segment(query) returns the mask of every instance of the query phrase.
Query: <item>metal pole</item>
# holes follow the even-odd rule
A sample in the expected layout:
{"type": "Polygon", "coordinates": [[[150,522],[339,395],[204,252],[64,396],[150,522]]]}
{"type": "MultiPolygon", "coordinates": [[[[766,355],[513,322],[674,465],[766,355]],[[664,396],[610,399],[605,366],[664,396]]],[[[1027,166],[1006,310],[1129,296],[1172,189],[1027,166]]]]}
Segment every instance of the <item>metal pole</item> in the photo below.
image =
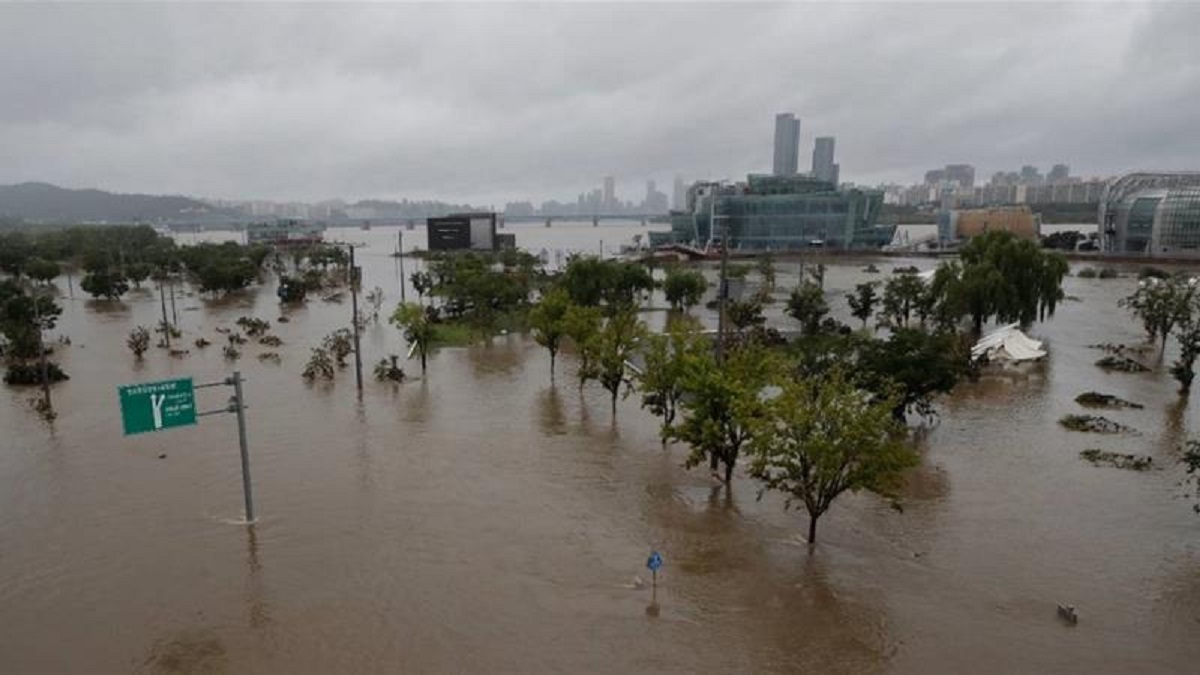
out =
{"type": "Polygon", "coordinates": [[[245,409],[240,371],[234,371],[233,376],[226,381],[234,387],[234,397],[233,401],[237,418],[242,472],[246,521],[251,524],[255,520],[249,460],[245,416],[245,409]]]}
{"type": "Polygon", "coordinates": [[[402,303],[406,303],[406,281],[403,262],[404,258],[403,243],[403,229],[398,230],[398,255],[400,275],[400,290],[402,303]]]}
{"type": "MultiPolygon", "coordinates": [[[[724,359],[724,342],[726,318],[726,306],[728,293],[727,274],[728,250],[729,246],[728,235],[728,220],[723,218],[721,246],[721,256],[719,277],[718,320],[718,338],[716,354],[718,364],[722,364],[724,359]]],[[[712,214],[710,222],[710,238],[713,232],[715,217],[715,186],[712,197],[712,214]]]]}
{"type": "Polygon", "coordinates": [[[159,281],[161,306],[162,310],[162,324],[164,335],[164,340],[167,348],[170,349],[170,330],[167,319],[167,315],[165,295],[164,285],[165,281],[165,276],[164,279],[159,281]]]}
{"type": "Polygon", "coordinates": [[[358,299],[357,292],[359,272],[355,265],[354,246],[350,244],[350,265],[351,277],[350,281],[352,298],[352,317],[357,390],[361,397],[363,388],[361,351],[358,316],[358,299]]]}
{"type": "Polygon", "coordinates": [[[35,320],[37,325],[39,338],[38,343],[40,366],[40,376],[43,393],[43,399],[47,411],[51,410],[51,402],[48,372],[48,364],[46,356],[46,351],[43,332],[43,324],[39,301],[40,297],[35,288],[33,298],[34,302],[35,320]]]}
{"type": "Polygon", "coordinates": [[[176,328],[178,324],[173,278],[170,282],[170,299],[172,319],[172,323],[176,328]]]}

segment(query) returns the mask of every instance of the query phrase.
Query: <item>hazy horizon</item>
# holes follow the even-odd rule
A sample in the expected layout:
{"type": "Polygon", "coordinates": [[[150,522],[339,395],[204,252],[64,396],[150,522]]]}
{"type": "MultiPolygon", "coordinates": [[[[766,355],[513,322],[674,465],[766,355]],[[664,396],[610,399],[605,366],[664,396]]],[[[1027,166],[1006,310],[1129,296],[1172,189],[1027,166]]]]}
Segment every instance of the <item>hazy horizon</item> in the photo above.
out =
{"type": "Polygon", "coordinates": [[[1196,5],[810,5],[93,6],[0,6],[0,146],[6,149],[0,184],[42,181],[66,187],[237,200],[428,199],[501,207],[508,201],[570,200],[615,175],[620,199],[641,201],[648,178],[669,194],[674,176],[735,178],[770,169],[774,114],[794,111],[801,119],[800,169],[808,167],[814,136],[835,135],[843,181],[917,183],[927,169],[958,162],[975,164],[978,183],[996,171],[1068,163],[1074,176],[1108,175],[1134,169],[1196,169],[1200,139],[1193,131],[1200,104],[1200,49],[1192,39],[1200,14],[1196,5]]]}

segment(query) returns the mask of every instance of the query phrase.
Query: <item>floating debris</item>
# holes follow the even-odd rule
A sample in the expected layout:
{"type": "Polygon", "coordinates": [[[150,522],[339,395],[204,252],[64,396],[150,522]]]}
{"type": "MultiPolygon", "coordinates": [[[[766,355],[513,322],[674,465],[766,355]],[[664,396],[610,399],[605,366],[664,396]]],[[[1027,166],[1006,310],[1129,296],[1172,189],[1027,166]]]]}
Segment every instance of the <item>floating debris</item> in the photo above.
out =
{"type": "Polygon", "coordinates": [[[210,341],[203,337],[198,337],[194,343],[196,347],[201,349],[211,345],[210,341]]]}
{"type": "Polygon", "coordinates": [[[1131,373],[1136,373],[1147,372],[1151,369],[1141,363],[1127,357],[1115,356],[1107,356],[1097,361],[1095,365],[1106,370],[1131,373]]]}
{"type": "Polygon", "coordinates": [[[1059,604],[1057,607],[1058,616],[1071,625],[1076,625],[1078,621],[1077,613],[1073,605],[1065,604],[1059,604]]]}
{"type": "Polygon", "coordinates": [[[1075,401],[1082,406],[1098,408],[1121,408],[1142,409],[1145,407],[1141,404],[1128,401],[1113,395],[1090,391],[1081,394],[1076,397],[1075,401]]]}
{"type": "Polygon", "coordinates": [[[258,360],[262,362],[270,362],[277,365],[281,363],[281,358],[279,354],[275,352],[265,352],[257,356],[258,360]]]}
{"type": "Polygon", "coordinates": [[[1073,431],[1109,434],[1123,433],[1133,431],[1131,428],[1101,416],[1087,415],[1067,415],[1058,421],[1062,426],[1073,431]]]}
{"type": "Polygon", "coordinates": [[[278,336],[272,335],[265,335],[258,340],[259,344],[266,346],[277,347],[281,346],[283,342],[278,336]]]}
{"type": "Polygon", "coordinates": [[[1095,465],[1106,464],[1115,468],[1139,471],[1144,471],[1152,468],[1152,457],[1121,453],[1092,448],[1082,451],[1079,456],[1095,465]]]}

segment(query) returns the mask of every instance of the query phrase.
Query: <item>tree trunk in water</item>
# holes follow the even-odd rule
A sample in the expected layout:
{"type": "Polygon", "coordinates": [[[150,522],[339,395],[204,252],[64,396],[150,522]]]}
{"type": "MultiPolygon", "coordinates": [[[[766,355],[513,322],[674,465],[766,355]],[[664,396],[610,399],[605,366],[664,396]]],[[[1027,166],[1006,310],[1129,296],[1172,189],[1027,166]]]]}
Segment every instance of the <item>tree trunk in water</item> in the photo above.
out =
{"type": "Polygon", "coordinates": [[[555,371],[555,367],[556,355],[554,351],[550,351],[550,364],[551,378],[553,382],[555,371]]]}
{"type": "Polygon", "coordinates": [[[613,391],[611,395],[611,411],[614,419],[617,411],[617,392],[613,391]]]}
{"type": "Polygon", "coordinates": [[[810,519],[808,537],[808,543],[811,545],[816,543],[816,529],[819,516],[817,515],[810,515],[810,519]]]}
{"type": "Polygon", "coordinates": [[[733,470],[736,462],[727,462],[725,465],[724,481],[727,486],[731,484],[733,470]]]}
{"type": "Polygon", "coordinates": [[[426,366],[427,356],[425,351],[421,349],[421,363],[423,375],[426,371],[426,366]]]}
{"type": "Polygon", "coordinates": [[[715,454],[710,454],[710,468],[711,472],[716,473],[719,465],[719,457],[715,454]]]}

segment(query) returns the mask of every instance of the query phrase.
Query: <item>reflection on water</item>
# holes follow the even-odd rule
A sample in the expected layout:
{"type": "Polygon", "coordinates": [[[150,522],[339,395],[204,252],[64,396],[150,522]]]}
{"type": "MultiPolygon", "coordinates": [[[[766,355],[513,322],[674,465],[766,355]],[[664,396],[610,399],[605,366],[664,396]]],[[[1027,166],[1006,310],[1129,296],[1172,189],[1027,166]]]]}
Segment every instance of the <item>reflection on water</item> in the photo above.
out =
{"type": "MultiPolygon", "coordinates": [[[[1179,494],[1174,448],[1195,433],[1197,404],[1179,398],[1165,368],[1146,375],[1108,374],[1095,367],[1094,341],[1138,343],[1138,328],[1114,309],[1134,281],[1070,279],[1065,293],[1081,298],[1030,331],[1051,350],[1046,365],[982,377],[939,404],[940,418],[917,436],[922,462],[907,477],[901,514],[868,495],[847,495],[822,519],[822,543],[811,549],[800,538],[806,518],[740,474],[731,489],[711,483],[704,469],[684,470],[685,448],[659,442],[658,421],[629,396],[612,416],[607,391],[576,386],[574,357],[563,353],[553,382],[545,350],[517,334],[433,354],[424,378],[415,359],[402,364],[411,379],[397,385],[373,381],[369,369],[386,354],[406,352],[399,331],[382,321],[363,332],[365,391],[358,402],[352,368],[340,369],[334,383],[306,386],[299,375],[313,345],[347,320],[348,306],[314,301],[292,309],[278,306],[273,286],[222,300],[193,297],[179,303],[187,348],[201,335],[215,344],[176,360],[153,348],[139,364],[123,345],[133,325],[154,325],[162,311],[157,295],[131,294],[123,303],[66,302],[59,330],[74,340],[56,354],[72,379],[53,387],[60,418],[49,428],[27,408],[28,390],[0,389],[0,569],[0,667],[2,672],[860,672],[1190,672],[1200,658],[1197,520],[1179,494]],[[171,377],[212,381],[235,367],[245,374],[258,525],[238,526],[242,502],[236,433],[228,416],[204,417],[195,427],[123,438],[114,392],[118,384],[171,377]],[[1103,413],[1141,432],[1104,439],[1064,431],[1057,419],[1081,410],[1072,399],[1087,389],[1115,394],[1147,407],[1103,413]],[[259,345],[247,344],[235,365],[221,358],[222,328],[247,314],[272,320],[282,364],[261,363],[259,345]],[[1161,471],[1131,472],[1094,467],[1077,456],[1091,446],[1150,454],[1161,471]],[[651,548],[665,556],[655,598],[644,563],[651,548]],[[1080,624],[1068,630],[1054,620],[1057,601],[1079,607],[1080,624]]],[[[364,285],[386,288],[385,310],[399,300],[394,228],[335,233],[363,244],[364,285]]],[[[629,238],[644,228],[574,228],[510,227],[526,247],[583,248],[629,238]]],[[[826,290],[834,311],[845,313],[843,296],[865,278],[864,261],[827,262],[826,290]]],[[[221,403],[227,392],[200,391],[202,409],[221,403]]],[[[795,283],[797,266],[780,264],[780,286],[795,283]]],[[[930,260],[895,260],[880,268],[911,263],[927,270],[930,260]]]]}
{"type": "Polygon", "coordinates": [[[141,665],[140,672],[166,675],[185,674],[213,675],[228,672],[227,654],[221,640],[208,631],[199,630],[186,632],[172,637],[157,640],[151,648],[149,655],[141,665]]]}

